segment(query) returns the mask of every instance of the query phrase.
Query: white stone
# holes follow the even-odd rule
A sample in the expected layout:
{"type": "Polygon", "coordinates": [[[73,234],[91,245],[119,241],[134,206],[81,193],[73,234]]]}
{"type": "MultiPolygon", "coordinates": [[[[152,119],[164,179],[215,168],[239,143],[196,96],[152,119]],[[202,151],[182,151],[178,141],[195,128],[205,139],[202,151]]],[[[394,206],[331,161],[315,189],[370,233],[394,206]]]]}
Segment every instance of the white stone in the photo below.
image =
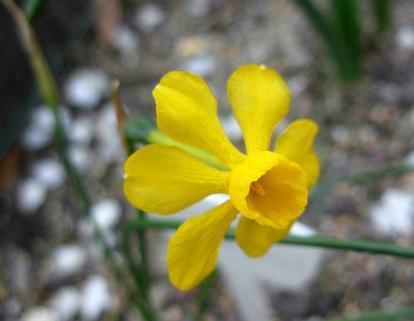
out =
{"type": "Polygon", "coordinates": [[[59,277],[66,277],[76,275],[82,271],[86,264],[87,256],[85,250],[81,246],[72,244],[68,244],[66,245],[62,245],[58,247],[54,250],[50,259],[50,264],[51,272],[54,276],[59,277]]]}
{"type": "Polygon", "coordinates": [[[33,212],[40,208],[46,200],[47,192],[46,186],[42,183],[37,180],[32,178],[29,178],[19,183],[17,190],[17,200],[19,209],[26,212],[33,212]]]}
{"type": "Polygon", "coordinates": [[[303,92],[305,90],[309,83],[309,79],[303,75],[297,75],[292,77],[291,77],[287,80],[288,86],[292,96],[296,96],[303,92]]]}
{"type": "Polygon", "coordinates": [[[352,138],[351,133],[347,126],[343,125],[336,125],[334,126],[333,126],[330,132],[333,139],[337,144],[346,145],[350,143],[352,138]]]}
{"type": "Polygon", "coordinates": [[[213,57],[209,56],[198,56],[200,57],[195,57],[188,60],[183,63],[179,68],[198,75],[203,77],[207,77],[211,75],[215,70],[217,65],[216,61],[213,57]]]}
{"type": "Polygon", "coordinates": [[[135,33],[128,27],[124,25],[116,29],[114,35],[113,40],[112,38],[113,45],[119,52],[126,56],[136,55],[139,47],[139,39],[138,34],[135,33]]]}
{"type": "Polygon", "coordinates": [[[76,288],[72,287],[62,287],[52,298],[50,304],[51,306],[59,317],[60,321],[67,321],[71,320],[79,313],[80,309],[80,292],[76,288]]]}
{"type": "Polygon", "coordinates": [[[409,51],[414,50],[414,28],[411,26],[404,26],[399,29],[396,36],[397,43],[400,48],[409,51]]]}
{"type": "Polygon", "coordinates": [[[80,117],[73,122],[68,133],[71,141],[75,143],[89,145],[92,140],[96,130],[96,121],[89,117],[80,117]]]}
{"type": "Polygon", "coordinates": [[[196,18],[200,18],[205,16],[209,13],[210,5],[210,0],[187,0],[187,4],[186,8],[189,15],[196,18]]]}
{"type": "Polygon", "coordinates": [[[34,178],[48,188],[55,188],[60,186],[64,182],[65,176],[65,172],[63,167],[60,162],[56,160],[51,158],[46,158],[48,159],[44,159],[36,161],[32,169],[32,174],[34,178]]]}
{"type": "Polygon", "coordinates": [[[411,151],[408,155],[405,160],[406,165],[414,167],[414,151],[411,151]]]}
{"type": "Polygon", "coordinates": [[[108,286],[107,281],[102,276],[98,275],[93,275],[87,279],[82,290],[81,313],[82,318],[86,320],[95,320],[99,318],[103,312],[109,309],[111,305],[111,297],[108,286]]]}
{"type": "Polygon", "coordinates": [[[121,216],[122,210],[120,204],[116,200],[110,199],[102,199],[94,204],[92,207],[91,212],[96,223],[98,227],[104,230],[109,230],[115,226],[119,221],[121,216]]]}
{"type": "Polygon", "coordinates": [[[70,159],[73,163],[77,170],[81,173],[86,173],[92,166],[94,162],[94,155],[93,153],[88,146],[83,145],[79,144],[75,144],[70,146],[68,150],[68,154],[70,159]]]}
{"type": "Polygon", "coordinates": [[[119,136],[116,117],[114,109],[112,104],[106,104],[102,109],[99,114],[97,120],[97,131],[96,131],[98,143],[98,149],[97,153],[102,161],[121,161],[124,159],[123,146],[119,136]]]}
{"type": "Polygon", "coordinates": [[[25,149],[32,151],[38,150],[43,148],[50,144],[53,140],[54,122],[54,118],[53,113],[50,108],[45,106],[41,106],[34,109],[29,120],[28,127],[24,131],[22,137],[22,143],[25,149]]]}
{"type": "Polygon", "coordinates": [[[64,94],[66,99],[70,105],[83,109],[92,109],[96,107],[103,97],[109,95],[110,91],[110,81],[107,75],[102,71],[98,69],[79,69],[72,73],[64,84],[64,94]]]}
{"type": "Polygon", "coordinates": [[[233,115],[229,113],[229,115],[221,117],[221,122],[224,130],[226,134],[230,139],[231,140],[235,142],[242,140],[243,136],[241,129],[237,121],[233,115]]]}
{"type": "Polygon", "coordinates": [[[370,217],[376,229],[381,232],[388,235],[401,235],[408,236],[413,232],[414,206],[414,197],[412,193],[397,189],[389,189],[384,193],[379,202],[373,206],[370,212],[370,217]]]}
{"type": "Polygon", "coordinates": [[[24,313],[21,319],[21,321],[59,321],[59,319],[56,313],[52,310],[46,307],[38,306],[31,309],[24,313]]]}
{"type": "Polygon", "coordinates": [[[166,16],[164,11],[157,5],[152,3],[148,3],[138,8],[135,14],[135,21],[136,25],[144,31],[149,32],[164,22],[166,16]]]}

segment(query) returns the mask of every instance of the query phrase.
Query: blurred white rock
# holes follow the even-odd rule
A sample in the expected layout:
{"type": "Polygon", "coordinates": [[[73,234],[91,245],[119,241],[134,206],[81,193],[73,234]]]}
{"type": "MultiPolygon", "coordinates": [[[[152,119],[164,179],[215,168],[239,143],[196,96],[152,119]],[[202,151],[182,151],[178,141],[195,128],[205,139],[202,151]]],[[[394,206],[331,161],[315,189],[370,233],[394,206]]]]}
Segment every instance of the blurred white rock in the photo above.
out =
{"type": "Polygon", "coordinates": [[[109,230],[115,226],[119,221],[121,216],[122,210],[120,204],[116,200],[107,198],[109,199],[103,199],[93,204],[91,211],[94,219],[97,224],[97,226],[103,230],[109,230]]]}
{"type": "Polygon", "coordinates": [[[393,236],[397,235],[408,236],[413,232],[414,224],[413,226],[414,214],[414,195],[406,191],[398,189],[388,189],[382,196],[379,202],[378,202],[370,209],[370,218],[377,230],[382,233],[393,236]]]}
{"type": "Polygon", "coordinates": [[[217,66],[216,60],[211,56],[199,56],[190,59],[182,63],[179,68],[198,75],[203,77],[207,77],[214,73],[215,70],[217,66]]]}
{"type": "Polygon", "coordinates": [[[153,3],[146,3],[138,8],[134,16],[134,21],[137,26],[142,30],[146,32],[149,32],[160,25],[165,21],[166,15],[163,9],[159,6],[153,3]]]}
{"type": "Polygon", "coordinates": [[[32,175],[37,181],[41,183],[48,188],[52,188],[51,189],[59,187],[64,181],[65,177],[65,172],[63,167],[60,162],[52,158],[44,158],[46,159],[37,160],[34,164],[32,170],[32,175]]]}
{"type": "Polygon", "coordinates": [[[97,130],[96,132],[98,144],[98,149],[97,154],[99,155],[99,159],[106,162],[113,161],[122,161],[124,156],[123,146],[120,140],[117,125],[117,121],[114,109],[112,104],[106,104],[99,113],[97,119],[97,130]]]}
{"type": "Polygon", "coordinates": [[[57,293],[53,296],[49,304],[59,317],[59,321],[67,321],[71,320],[79,313],[80,309],[80,292],[74,287],[64,287],[59,289],[57,293]]]}
{"type": "Polygon", "coordinates": [[[240,127],[237,121],[233,115],[231,114],[221,117],[221,122],[224,130],[227,135],[230,139],[231,140],[235,142],[239,141],[243,139],[243,135],[240,127]]]}
{"type": "Polygon", "coordinates": [[[56,313],[51,309],[46,307],[41,306],[37,306],[32,308],[24,313],[21,319],[21,321],[59,321],[59,319],[56,313]]]}
{"type": "Polygon", "coordinates": [[[35,179],[31,178],[27,178],[20,182],[17,188],[17,202],[18,208],[27,213],[33,212],[40,208],[46,200],[47,192],[46,185],[39,181],[35,179]]]}
{"type": "Polygon", "coordinates": [[[63,91],[66,99],[70,105],[83,109],[89,110],[96,107],[103,97],[109,95],[110,91],[110,79],[102,70],[89,68],[85,68],[76,70],[70,74],[64,85],[63,91]]]}
{"type": "Polygon", "coordinates": [[[209,13],[210,7],[210,0],[187,0],[186,9],[187,12],[189,16],[196,18],[200,18],[205,16],[209,13]]]}
{"type": "Polygon", "coordinates": [[[53,139],[54,123],[54,117],[52,111],[46,106],[41,106],[34,109],[29,120],[28,125],[24,131],[22,137],[22,143],[24,148],[30,151],[33,151],[41,149],[45,147],[51,143],[53,139]]]}
{"type": "Polygon", "coordinates": [[[397,31],[396,38],[397,44],[400,48],[405,50],[410,51],[414,50],[414,27],[412,26],[403,26],[397,31]]]}
{"type": "Polygon", "coordinates": [[[87,145],[91,143],[96,130],[96,121],[90,117],[80,117],[73,121],[68,132],[70,140],[74,143],[87,145]]]}
{"type": "Polygon", "coordinates": [[[113,45],[122,55],[127,57],[138,56],[139,40],[138,34],[133,32],[130,28],[125,25],[121,25],[115,30],[112,42],[113,45]]]}
{"type": "Polygon", "coordinates": [[[52,274],[57,277],[67,277],[75,275],[81,272],[86,265],[87,255],[85,251],[81,246],[72,244],[66,244],[55,248],[50,258],[49,263],[52,274]]]}
{"type": "Polygon", "coordinates": [[[102,314],[104,312],[110,308],[112,301],[107,282],[103,276],[97,275],[91,275],[86,281],[84,285],[82,290],[81,303],[81,315],[83,319],[88,320],[97,320],[102,314]]]}
{"type": "Polygon", "coordinates": [[[81,144],[73,144],[69,147],[68,151],[68,155],[70,159],[73,163],[76,168],[80,173],[84,173],[88,172],[91,168],[94,162],[95,156],[93,152],[89,147],[81,144]]]}
{"type": "Polygon", "coordinates": [[[414,167],[414,151],[411,151],[407,156],[405,159],[405,161],[406,165],[414,167]]]}
{"type": "Polygon", "coordinates": [[[11,297],[11,298],[4,300],[3,306],[4,308],[4,313],[12,319],[15,320],[20,313],[22,309],[22,304],[18,299],[11,297]]]}
{"type": "Polygon", "coordinates": [[[307,87],[309,83],[309,79],[306,76],[302,75],[296,75],[289,78],[288,77],[287,83],[292,96],[296,96],[303,92],[303,90],[307,87]]]}

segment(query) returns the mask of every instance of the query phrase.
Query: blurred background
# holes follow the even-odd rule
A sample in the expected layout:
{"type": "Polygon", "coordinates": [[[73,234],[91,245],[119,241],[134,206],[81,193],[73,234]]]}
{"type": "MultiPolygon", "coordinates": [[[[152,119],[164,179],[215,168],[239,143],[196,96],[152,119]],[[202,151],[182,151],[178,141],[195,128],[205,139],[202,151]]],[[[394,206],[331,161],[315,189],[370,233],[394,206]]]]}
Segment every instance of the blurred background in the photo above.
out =
{"type": "MultiPolygon", "coordinates": [[[[91,213],[111,248],[116,260],[120,261],[120,226],[125,217],[133,215],[122,194],[122,170],[125,154],[118,135],[115,113],[110,97],[112,79],[120,79],[122,99],[128,115],[154,116],[154,106],[151,91],[163,74],[174,69],[188,70],[205,77],[218,98],[223,126],[236,145],[243,149],[241,132],[230,112],[225,92],[227,78],[236,67],[245,63],[262,63],[278,70],[288,83],[292,96],[291,111],[275,132],[280,132],[293,118],[308,117],[318,122],[320,129],[317,146],[322,165],[321,181],[313,190],[308,208],[301,221],[305,230],[338,237],[387,241],[407,246],[414,246],[414,56],[414,3],[410,0],[378,1],[198,0],[162,1],[117,0],[73,1],[18,1],[28,15],[59,86],[61,107],[60,116],[68,134],[68,155],[81,174],[92,201],[91,213]]],[[[124,301],[112,274],[105,264],[89,223],[82,214],[80,201],[71,188],[54,144],[53,115],[50,109],[42,104],[27,58],[21,48],[15,24],[8,11],[0,5],[0,319],[32,321],[108,320],[142,320],[139,314],[124,301]]],[[[312,321],[384,308],[397,308],[414,305],[414,263],[404,259],[279,245],[267,257],[246,261],[230,242],[223,247],[217,277],[203,320],[305,320],[312,321]]],[[[198,291],[182,293],[172,288],[165,274],[165,246],[168,235],[152,231],[149,236],[151,254],[151,298],[161,320],[191,320],[197,305],[198,291]]],[[[210,197],[197,210],[218,201],[210,197]]]]}

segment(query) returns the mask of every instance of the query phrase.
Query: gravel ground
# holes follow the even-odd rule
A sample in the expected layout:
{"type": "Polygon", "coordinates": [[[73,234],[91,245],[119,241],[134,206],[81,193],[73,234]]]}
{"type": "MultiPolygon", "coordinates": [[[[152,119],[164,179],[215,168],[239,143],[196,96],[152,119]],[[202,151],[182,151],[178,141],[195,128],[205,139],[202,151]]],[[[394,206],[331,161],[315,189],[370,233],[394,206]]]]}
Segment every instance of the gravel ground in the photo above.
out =
{"type": "MultiPolygon", "coordinates": [[[[88,18],[95,16],[92,28],[73,40],[66,52],[58,79],[62,97],[62,118],[69,133],[71,158],[81,173],[93,198],[93,214],[115,252],[119,250],[119,224],[131,212],[122,195],[122,176],[123,150],[118,138],[114,112],[109,99],[111,79],[121,80],[123,101],[130,115],[154,115],[151,91],[163,73],[173,69],[184,69],[198,73],[207,79],[218,97],[221,116],[226,129],[238,146],[242,146],[239,130],[230,116],[225,94],[226,79],[234,68],[243,63],[264,63],[277,69],[286,79],[292,91],[291,113],[278,129],[286,127],[287,121],[300,117],[310,117],[321,125],[317,148],[323,164],[321,181],[327,182],[338,177],[395,164],[414,163],[414,7],[409,0],[394,1],[394,30],[379,44],[368,35],[373,28],[366,20],[366,56],[363,79],[356,85],[345,87],[340,83],[319,39],[292,1],[250,1],[189,0],[174,2],[150,2],[128,1],[123,10],[116,10],[116,1],[108,1],[110,9],[96,6],[68,6],[47,4],[36,26],[49,52],[56,50],[51,26],[62,26],[53,32],[73,30],[77,8],[88,18]]],[[[119,315],[121,320],[141,320],[134,311],[125,307],[111,273],[103,263],[99,247],[94,240],[90,226],[82,216],[79,203],[69,185],[52,143],[51,114],[43,105],[33,108],[17,144],[8,153],[7,162],[2,162],[0,234],[0,319],[32,321],[109,320],[119,315]]],[[[301,263],[297,273],[310,275],[293,287],[281,286],[271,267],[266,271],[264,261],[255,261],[264,271],[255,291],[263,297],[271,319],[283,321],[323,320],[327,316],[414,305],[414,264],[407,260],[361,254],[325,251],[314,255],[316,269],[311,271],[306,270],[307,262],[301,263]]],[[[390,241],[401,245],[414,246],[414,174],[407,173],[351,182],[347,181],[315,190],[302,222],[323,234],[341,237],[390,241]]],[[[163,265],[165,235],[150,233],[153,248],[152,269],[154,281],[152,296],[163,320],[191,320],[196,292],[182,295],[168,284],[163,265]]],[[[253,320],[240,305],[240,295],[233,293],[233,281],[223,264],[205,320],[253,320]]],[[[17,102],[10,98],[1,114],[9,118],[17,102]]],[[[292,259],[288,251],[275,253],[277,260],[292,259]]],[[[254,275],[250,269],[240,276],[244,278],[254,275]]],[[[17,77],[16,81],[27,87],[25,81],[17,77]]],[[[287,278],[282,269],[279,278],[287,278]]]]}

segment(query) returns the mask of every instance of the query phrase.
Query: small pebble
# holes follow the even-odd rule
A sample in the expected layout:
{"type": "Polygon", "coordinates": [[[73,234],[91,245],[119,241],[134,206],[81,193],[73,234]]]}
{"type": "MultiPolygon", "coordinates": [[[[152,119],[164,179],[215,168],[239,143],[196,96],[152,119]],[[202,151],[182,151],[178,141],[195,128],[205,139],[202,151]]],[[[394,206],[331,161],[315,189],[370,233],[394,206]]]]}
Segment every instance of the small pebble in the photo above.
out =
{"type": "Polygon", "coordinates": [[[28,213],[33,212],[40,208],[44,203],[46,199],[47,193],[46,186],[41,182],[37,180],[32,178],[28,178],[21,182],[19,184],[17,188],[17,201],[19,209],[23,211],[28,213]]]}
{"type": "Polygon", "coordinates": [[[124,156],[123,155],[123,146],[120,140],[117,125],[117,121],[115,113],[112,104],[106,104],[102,109],[99,114],[97,120],[97,133],[98,149],[97,153],[99,157],[103,162],[116,161],[122,161],[124,156]]]}
{"type": "Polygon", "coordinates": [[[389,189],[384,193],[379,202],[373,206],[370,212],[370,217],[375,227],[378,231],[388,235],[401,235],[408,236],[413,232],[414,206],[414,197],[411,193],[397,189],[389,189]]]}
{"type": "Polygon", "coordinates": [[[408,154],[408,155],[405,160],[406,165],[414,167],[414,150],[412,151],[408,154]]]}
{"type": "Polygon", "coordinates": [[[120,204],[116,200],[110,199],[104,199],[95,203],[92,207],[91,212],[98,227],[104,230],[108,230],[114,227],[119,221],[121,216],[122,210],[120,204]]]}
{"type": "Polygon", "coordinates": [[[63,287],[55,294],[51,300],[50,304],[59,317],[60,321],[67,321],[71,320],[79,313],[80,309],[80,292],[76,288],[72,287],[63,287]]]}
{"type": "Polygon", "coordinates": [[[48,159],[44,159],[36,161],[32,169],[32,174],[35,179],[36,180],[41,183],[48,188],[52,188],[51,189],[59,187],[64,181],[65,177],[65,172],[62,164],[58,161],[49,157],[48,159]]]}
{"type": "Polygon", "coordinates": [[[150,32],[151,31],[163,23],[166,17],[165,12],[157,5],[152,3],[148,3],[138,8],[135,14],[135,22],[138,27],[142,30],[146,32],[150,32]]]}
{"type": "Polygon", "coordinates": [[[210,7],[210,0],[187,0],[187,6],[186,4],[187,13],[192,17],[196,18],[200,18],[205,16],[209,13],[210,7]]]}
{"type": "Polygon", "coordinates": [[[198,75],[203,77],[207,77],[213,74],[217,66],[217,64],[214,58],[210,56],[200,56],[188,60],[183,63],[179,68],[198,75]]]}
{"type": "Polygon", "coordinates": [[[88,110],[95,108],[105,95],[106,97],[110,92],[110,81],[107,75],[102,71],[98,69],[85,69],[87,68],[74,71],[69,77],[65,83],[63,89],[65,97],[69,104],[77,108],[88,110]]]}
{"type": "Polygon", "coordinates": [[[34,109],[30,118],[28,127],[24,131],[22,137],[22,142],[23,146],[26,150],[33,151],[39,150],[45,147],[51,143],[53,139],[54,123],[54,117],[52,111],[47,106],[42,106],[34,109]]]}
{"type": "Polygon", "coordinates": [[[396,38],[398,46],[402,49],[409,51],[410,51],[414,50],[414,28],[410,26],[405,26],[401,28],[397,31],[397,33],[396,38]]]}
{"type": "Polygon", "coordinates": [[[129,57],[137,54],[139,46],[139,39],[138,34],[135,34],[129,27],[125,26],[121,26],[116,29],[112,42],[115,48],[123,55],[129,57]]]}
{"type": "Polygon", "coordinates": [[[87,117],[80,117],[73,122],[68,133],[71,141],[75,143],[89,145],[92,140],[96,130],[96,122],[94,119],[87,117]]]}
{"type": "Polygon", "coordinates": [[[76,168],[80,173],[85,173],[89,171],[92,166],[94,162],[94,157],[93,153],[88,146],[86,146],[78,144],[73,144],[75,145],[71,145],[68,151],[69,158],[70,158],[76,168]]]}
{"type": "Polygon", "coordinates": [[[82,271],[86,264],[87,256],[85,250],[81,246],[77,245],[61,245],[54,250],[51,257],[50,262],[51,269],[53,274],[57,277],[67,277],[75,275],[82,271]]]}
{"type": "Polygon", "coordinates": [[[107,281],[102,276],[98,275],[94,275],[89,277],[86,281],[82,290],[81,305],[81,315],[83,319],[88,320],[97,320],[102,314],[104,312],[110,308],[111,304],[111,297],[108,286],[107,281]]]}
{"type": "Polygon", "coordinates": [[[37,306],[39,307],[36,307],[32,308],[24,313],[21,319],[21,321],[59,321],[59,319],[57,315],[52,309],[45,307],[37,306]]]}

